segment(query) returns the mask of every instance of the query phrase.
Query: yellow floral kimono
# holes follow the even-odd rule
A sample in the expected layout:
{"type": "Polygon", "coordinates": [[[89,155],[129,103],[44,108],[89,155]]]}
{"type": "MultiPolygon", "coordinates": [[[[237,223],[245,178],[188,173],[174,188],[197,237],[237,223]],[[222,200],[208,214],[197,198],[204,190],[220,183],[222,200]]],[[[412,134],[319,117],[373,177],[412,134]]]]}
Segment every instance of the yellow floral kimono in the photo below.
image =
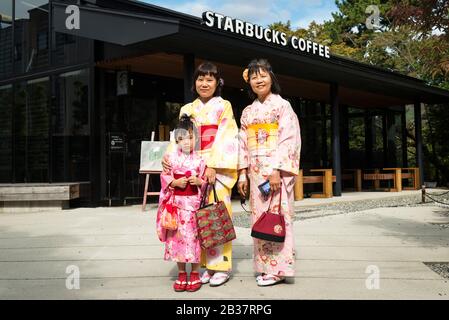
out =
{"type": "MultiPolygon", "coordinates": [[[[233,187],[237,179],[238,147],[238,128],[233,113],[232,107],[230,102],[220,97],[214,97],[204,104],[198,99],[183,106],[180,111],[180,116],[186,114],[192,117],[200,135],[198,153],[206,163],[207,167],[216,169],[216,188],[217,194],[220,200],[224,201],[230,215],[232,216],[231,193],[233,187]]],[[[225,245],[201,251],[201,262],[202,266],[210,270],[221,271],[232,271],[232,243],[230,242],[225,245]]],[[[211,193],[209,201],[213,201],[213,193],[211,193]]],[[[172,143],[168,151],[173,147],[172,143]]]]}

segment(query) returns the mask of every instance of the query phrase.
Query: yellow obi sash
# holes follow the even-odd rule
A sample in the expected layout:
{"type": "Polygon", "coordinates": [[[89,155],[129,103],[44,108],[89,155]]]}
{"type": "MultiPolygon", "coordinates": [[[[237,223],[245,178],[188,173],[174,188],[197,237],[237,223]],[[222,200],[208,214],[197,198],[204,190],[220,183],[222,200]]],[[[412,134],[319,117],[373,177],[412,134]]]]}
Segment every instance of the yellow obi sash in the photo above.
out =
{"type": "Polygon", "coordinates": [[[247,137],[248,149],[252,150],[256,149],[261,150],[270,150],[275,149],[277,145],[278,135],[278,123],[262,123],[260,124],[252,124],[247,127],[247,137]]]}

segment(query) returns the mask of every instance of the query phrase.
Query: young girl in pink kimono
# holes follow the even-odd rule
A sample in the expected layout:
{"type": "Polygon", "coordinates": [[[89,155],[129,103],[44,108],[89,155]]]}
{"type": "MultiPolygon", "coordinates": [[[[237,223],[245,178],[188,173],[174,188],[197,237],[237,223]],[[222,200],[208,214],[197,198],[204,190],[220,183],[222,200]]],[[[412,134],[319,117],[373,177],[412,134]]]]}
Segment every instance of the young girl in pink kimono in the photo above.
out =
{"type": "Polygon", "coordinates": [[[161,189],[157,219],[157,232],[160,240],[165,243],[164,260],[177,262],[178,270],[178,278],[173,285],[174,291],[197,291],[201,286],[201,281],[199,275],[201,252],[200,242],[197,235],[196,211],[199,209],[201,197],[201,187],[207,183],[202,179],[205,169],[205,163],[194,150],[195,142],[197,135],[195,126],[189,116],[183,114],[175,131],[176,148],[168,154],[167,160],[171,163],[171,170],[161,173],[161,189]],[[161,217],[166,200],[176,208],[177,214],[177,230],[169,230],[162,227],[161,217]],[[192,263],[192,269],[189,280],[187,278],[186,263],[192,263]]]}

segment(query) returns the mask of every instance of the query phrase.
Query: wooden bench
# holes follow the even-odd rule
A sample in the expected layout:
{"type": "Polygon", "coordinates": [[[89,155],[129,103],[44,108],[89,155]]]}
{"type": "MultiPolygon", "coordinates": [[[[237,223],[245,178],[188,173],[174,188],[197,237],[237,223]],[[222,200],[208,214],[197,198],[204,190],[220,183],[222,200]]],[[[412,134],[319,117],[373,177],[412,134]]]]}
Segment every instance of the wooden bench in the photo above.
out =
{"type": "Polygon", "coordinates": [[[67,209],[69,206],[69,201],[80,197],[80,184],[90,184],[75,182],[73,183],[29,183],[7,184],[0,184],[0,212],[31,211],[37,211],[45,209],[67,209]]]}
{"type": "Polygon", "coordinates": [[[374,181],[374,190],[379,191],[399,192],[402,191],[402,187],[401,168],[384,168],[382,169],[373,169],[375,173],[365,173],[362,175],[364,181],[374,181]],[[389,180],[393,181],[393,188],[380,188],[380,181],[384,181],[389,180]],[[388,173],[380,172],[381,170],[386,171],[393,171],[392,173],[388,173]]]}
{"type": "Polygon", "coordinates": [[[304,170],[300,169],[299,174],[295,183],[295,200],[302,200],[304,197],[303,188],[303,184],[321,183],[323,187],[323,192],[319,194],[312,194],[311,197],[314,198],[330,198],[333,196],[332,187],[332,182],[336,182],[336,177],[332,175],[332,169],[311,169],[310,172],[321,172],[323,175],[305,176],[303,175],[303,171],[304,170]]]}
{"type": "Polygon", "coordinates": [[[420,179],[419,168],[413,167],[409,167],[411,168],[401,168],[402,170],[401,179],[410,179],[411,181],[411,187],[403,187],[403,190],[418,190],[421,188],[420,183],[420,179]]]}

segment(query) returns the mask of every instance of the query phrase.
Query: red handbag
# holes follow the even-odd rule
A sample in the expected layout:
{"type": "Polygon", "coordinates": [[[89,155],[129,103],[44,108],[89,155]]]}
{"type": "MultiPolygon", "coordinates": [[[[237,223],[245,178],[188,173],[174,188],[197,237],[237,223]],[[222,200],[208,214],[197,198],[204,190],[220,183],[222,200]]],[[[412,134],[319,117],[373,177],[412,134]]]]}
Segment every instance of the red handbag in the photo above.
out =
{"type": "Polygon", "coordinates": [[[274,213],[270,212],[271,204],[274,195],[272,193],[269,206],[267,211],[262,214],[252,227],[251,236],[255,238],[268,241],[279,242],[284,242],[286,234],[285,227],[285,221],[283,216],[280,211],[281,207],[281,202],[282,190],[281,188],[279,199],[279,213],[274,213]]]}

